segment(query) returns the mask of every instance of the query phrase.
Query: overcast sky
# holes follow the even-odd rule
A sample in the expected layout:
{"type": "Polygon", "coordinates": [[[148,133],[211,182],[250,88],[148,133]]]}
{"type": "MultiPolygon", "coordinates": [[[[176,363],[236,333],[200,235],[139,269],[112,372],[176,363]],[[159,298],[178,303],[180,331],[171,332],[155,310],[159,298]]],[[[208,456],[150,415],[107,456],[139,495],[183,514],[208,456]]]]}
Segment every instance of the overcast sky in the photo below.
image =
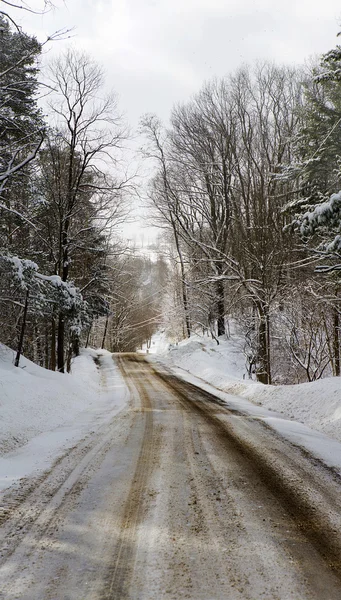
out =
{"type": "MultiPolygon", "coordinates": [[[[336,34],[341,28],[341,5],[339,0],[223,0],[64,0],[56,0],[56,9],[43,17],[21,14],[22,25],[27,31],[36,33],[40,39],[57,29],[64,27],[75,27],[72,44],[89,52],[104,66],[109,87],[115,89],[120,99],[120,105],[132,126],[136,126],[141,115],[147,112],[154,112],[166,120],[173,104],[188,99],[204,82],[214,76],[222,76],[234,70],[243,63],[251,63],[257,59],[269,59],[281,63],[302,63],[311,56],[325,52],[337,44],[336,34]]],[[[58,52],[70,41],[53,44],[52,53],[58,52]]],[[[43,5],[40,0],[33,0],[36,7],[43,5]]]]}
{"type": "MultiPolygon", "coordinates": [[[[72,45],[89,53],[105,68],[108,89],[114,89],[118,95],[120,108],[134,131],[142,114],[155,113],[166,122],[173,104],[185,101],[200,88],[205,80],[232,72],[242,64],[264,59],[287,64],[301,64],[310,57],[327,51],[337,44],[336,36],[341,27],[341,0],[182,0],[64,0],[53,0],[57,8],[44,16],[30,15],[19,10],[15,16],[27,33],[34,33],[41,40],[58,29],[74,27],[72,45]]],[[[67,40],[50,44],[46,59],[64,49],[71,41],[67,40]]],[[[141,221],[129,229],[129,235],[134,237],[141,226],[141,221]]],[[[38,8],[43,5],[43,0],[31,0],[29,4],[38,8]]]]}

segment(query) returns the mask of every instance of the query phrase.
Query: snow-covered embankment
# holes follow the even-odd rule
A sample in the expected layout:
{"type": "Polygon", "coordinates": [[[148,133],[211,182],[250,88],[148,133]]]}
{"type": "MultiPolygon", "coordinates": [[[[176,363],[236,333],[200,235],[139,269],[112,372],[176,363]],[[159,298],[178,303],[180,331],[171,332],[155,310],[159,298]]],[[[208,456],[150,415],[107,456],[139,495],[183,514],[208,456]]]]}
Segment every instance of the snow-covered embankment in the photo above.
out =
{"type": "Polygon", "coordinates": [[[182,370],[195,376],[224,392],[234,396],[246,399],[255,404],[276,412],[290,419],[296,420],[341,442],[341,377],[321,379],[315,382],[291,385],[268,386],[248,380],[245,365],[245,358],[242,351],[242,341],[236,336],[226,340],[221,340],[219,346],[207,337],[195,337],[171,347],[167,353],[163,352],[160,356],[163,363],[178,370],[179,376],[182,370]]]}
{"type": "Polygon", "coordinates": [[[125,405],[128,395],[127,389],[115,364],[110,353],[105,351],[83,350],[80,357],[74,359],[71,375],[52,372],[42,368],[22,357],[19,369],[13,366],[14,352],[1,344],[0,349],[0,491],[19,479],[46,469],[61,453],[114,416],[125,405]],[[96,365],[94,359],[99,360],[99,369],[96,365]]]}

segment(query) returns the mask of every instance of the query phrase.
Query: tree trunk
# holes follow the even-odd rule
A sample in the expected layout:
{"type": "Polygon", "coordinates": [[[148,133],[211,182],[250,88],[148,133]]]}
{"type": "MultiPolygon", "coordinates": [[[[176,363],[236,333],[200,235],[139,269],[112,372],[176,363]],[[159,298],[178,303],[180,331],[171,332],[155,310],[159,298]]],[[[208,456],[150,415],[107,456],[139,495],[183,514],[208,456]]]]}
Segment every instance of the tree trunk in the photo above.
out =
{"type": "Polygon", "coordinates": [[[190,338],[191,332],[191,323],[188,308],[188,301],[187,294],[186,285],[185,281],[183,281],[182,286],[182,292],[184,309],[185,317],[185,329],[187,337],[188,338],[190,338]]]}
{"type": "Polygon", "coordinates": [[[53,315],[51,322],[51,349],[50,366],[50,370],[55,371],[56,369],[56,323],[55,318],[53,315]]]}
{"type": "Polygon", "coordinates": [[[216,290],[216,294],[217,300],[216,298],[217,320],[217,329],[218,337],[225,335],[225,302],[224,285],[224,281],[218,280],[215,286],[216,290]]]}
{"type": "Polygon", "coordinates": [[[70,373],[71,369],[72,350],[72,343],[69,343],[67,355],[67,373],[70,373]]]}
{"type": "Polygon", "coordinates": [[[79,336],[78,334],[74,336],[72,344],[72,349],[73,353],[77,358],[80,354],[80,341],[79,336]]]}
{"type": "Polygon", "coordinates": [[[109,317],[109,315],[107,315],[105,325],[103,336],[101,347],[101,349],[104,349],[105,342],[107,333],[109,317]]]}
{"type": "Polygon", "coordinates": [[[340,325],[341,327],[340,318],[340,314],[336,305],[333,309],[333,350],[334,358],[333,362],[334,368],[334,376],[340,376],[341,371],[340,364],[340,325]]]}
{"type": "Polygon", "coordinates": [[[185,323],[185,331],[187,338],[190,338],[191,332],[191,323],[189,314],[189,310],[187,290],[187,286],[185,276],[185,269],[184,262],[180,245],[179,238],[175,223],[171,215],[171,220],[177,252],[179,258],[181,275],[181,283],[182,299],[184,311],[185,323]]]}
{"type": "MultiPolygon", "coordinates": [[[[69,266],[68,243],[68,231],[70,223],[70,219],[68,217],[64,220],[61,236],[62,245],[61,250],[62,262],[61,260],[62,269],[61,278],[64,283],[68,280],[69,266]]],[[[64,373],[64,354],[65,332],[65,319],[64,315],[61,311],[59,314],[57,344],[57,368],[59,372],[64,373]]],[[[68,206],[70,206],[71,189],[69,184],[68,193],[69,198],[68,201],[68,206]]],[[[69,348],[68,350],[67,360],[69,360],[69,348]]]]}
{"type": "Polygon", "coordinates": [[[64,348],[65,326],[64,316],[61,312],[59,315],[58,327],[57,346],[57,368],[59,372],[64,373],[64,348]]]}
{"type": "Polygon", "coordinates": [[[92,321],[91,323],[88,330],[86,341],[85,347],[87,348],[89,344],[89,341],[92,327],[93,323],[92,321]]]}
{"type": "Polygon", "coordinates": [[[38,342],[37,344],[38,338],[36,321],[33,317],[31,320],[32,340],[30,345],[31,349],[32,359],[35,364],[39,364],[39,359],[38,342]]]}
{"type": "Polygon", "coordinates": [[[49,338],[48,333],[47,322],[45,322],[45,360],[44,364],[46,370],[47,369],[49,368],[49,338]]]}
{"type": "Polygon", "coordinates": [[[257,362],[258,364],[256,373],[258,381],[265,384],[271,384],[270,343],[270,325],[269,310],[267,305],[263,303],[258,303],[257,305],[259,321],[258,328],[258,358],[257,362]]]}
{"type": "Polygon", "coordinates": [[[37,363],[41,366],[43,366],[44,362],[43,356],[44,356],[41,340],[39,326],[35,325],[34,329],[34,333],[36,342],[37,363]]]}
{"type": "Polygon", "coordinates": [[[20,357],[22,352],[24,337],[26,325],[27,312],[28,308],[29,290],[27,288],[23,315],[21,329],[20,335],[17,352],[14,365],[17,367],[19,366],[20,357]]]}

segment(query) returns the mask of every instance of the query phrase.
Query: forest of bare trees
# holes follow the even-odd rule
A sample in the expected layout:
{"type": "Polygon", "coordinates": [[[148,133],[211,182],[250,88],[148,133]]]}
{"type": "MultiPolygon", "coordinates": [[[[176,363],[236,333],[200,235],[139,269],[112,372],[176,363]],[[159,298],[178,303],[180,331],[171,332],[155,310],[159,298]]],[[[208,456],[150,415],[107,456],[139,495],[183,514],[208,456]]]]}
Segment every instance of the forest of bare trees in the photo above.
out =
{"type": "Polygon", "coordinates": [[[173,269],[178,272],[184,333],[188,336],[200,326],[218,340],[225,333],[228,320],[233,319],[238,322],[245,338],[245,354],[250,376],[264,383],[314,380],[326,374],[340,375],[340,339],[339,262],[340,200],[337,194],[331,207],[330,193],[338,191],[340,176],[337,151],[330,148],[330,140],[323,139],[329,129],[318,111],[322,97],[328,110],[333,139],[340,139],[340,120],[332,99],[340,85],[331,74],[327,82],[319,77],[319,65],[311,73],[266,63],[250,68],[242,68],[234,74],[205,85],[191,101],[173,109],[169,128],[164,128],[155,116],[147,115],[141,122],[146,138],[146,156],[155,163],[156,174],[150,185],[148,195],[156,223],[162,222],[171,233],[174,250],[173,269]],[[322,203],[329,202],[329,212],[321,222],[322,203]],[[314,129],[309,132],[308,123],[315,118],[314,129]],[[315,136],[314,145],[308,134],[315,136]]]}
{"type": "MultiPolygon", "coordinates": [[[[47,368],[65,372],[82,345],[93,345],[119,352],[134,351],[147,343],[158,328],[166,328],[171,340],[190,336],[198,331],[210,334],[218,343],[221,336],[229,336],[229,323],[233,320],[244,339],[244,351],[249,376],[265,384],[312,381],[327,375],[340,376],[341,168],[341,51],[338,46],[313,66],[296,69],[264,62],[208,82],[187,102],[174,107],[167,127],[154,115],[145,115],[141,121],[144,159],[155,172],[150,182],[129,175],[125,147],[131,133],[123,118],[115,93],[106,93],[103,70],[89,55],[69,49],[40,70],[41,54],[44,44],[15,26],[15,6],[4,1],[0,21],[0,341],[17,350],[17,366],[21,353],[47,368]],[[120,227],[128,221],[132,203],[145,194],[150,220],[162,231],[150,257],[136,251],[120,237],[120,227]]],[[[66,32],[58,32],[50,37],[61,38],[66,32]]]]}

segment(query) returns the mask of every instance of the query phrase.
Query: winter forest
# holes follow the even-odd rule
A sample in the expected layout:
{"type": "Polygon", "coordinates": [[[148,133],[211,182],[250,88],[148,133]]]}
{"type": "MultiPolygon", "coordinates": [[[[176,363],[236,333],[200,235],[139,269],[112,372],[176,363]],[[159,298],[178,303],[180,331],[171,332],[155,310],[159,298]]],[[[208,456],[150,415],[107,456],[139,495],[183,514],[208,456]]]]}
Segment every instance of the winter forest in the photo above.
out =
{"type": "Polygon", "coordinates": [[[50,371],[70,371],[72,358],[85,346],[105,348],[113,352],[132,352],[147,344],[156,331],[164,331],[172,344],[199,331],[217,341],[231,334],[231,323],[243,338],[248,376],[265,384],[292,384],[340,375],[341,309],[341,51],[340,45],[310,64],[297,69],[268,62],[245,67],[204,84],[187,103],[176,105],[164,124],[154,114],[142,115],[139,132],[132,131],[114,92],[107,94],[103,70],[90,56],[76,51],[71,39],[69,50],[51,61],[44,55],[46,47],[69,33],[55,32],[47,41],[39,40],[17,26],[15,11],[11,2],[2,2],[0,22],[0,342],[16,351],[16,367],[22,354],[50,371]],[[158,236],[149,248],[140,248],[122,235],[122,226],[128,223],[135,205],[143,205],[143,221],[159,229],[158,236]],[[134,141],[136,156],[132,156],[130,141],[134,141]]]}

